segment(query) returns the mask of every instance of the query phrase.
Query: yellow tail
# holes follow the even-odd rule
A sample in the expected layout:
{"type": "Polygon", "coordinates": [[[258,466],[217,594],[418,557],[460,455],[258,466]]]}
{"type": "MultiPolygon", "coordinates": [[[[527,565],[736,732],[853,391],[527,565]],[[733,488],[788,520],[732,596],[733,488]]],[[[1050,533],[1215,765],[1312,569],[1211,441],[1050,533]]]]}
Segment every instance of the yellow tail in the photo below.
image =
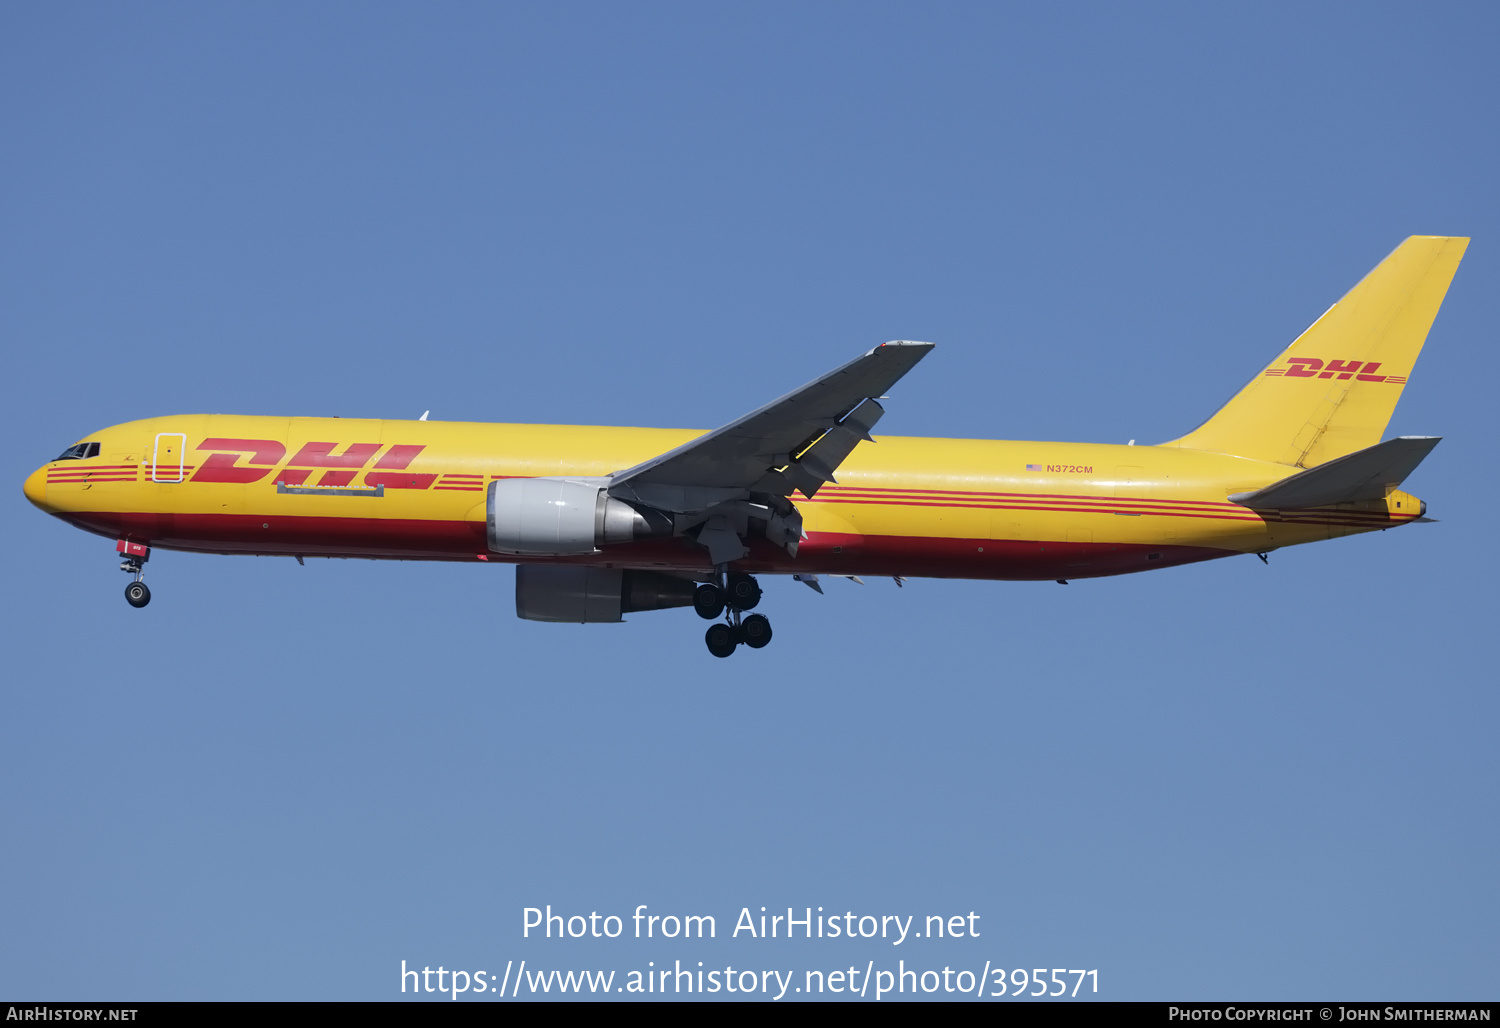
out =
{"type": "Polygon", "coordinates": [[[1414,236],[1407,239],[1204,424],[1192,432],[1165,445],[1220,452],[1309,468],[1379,443],[1469,241],[1460,237],[1414,236]]]}

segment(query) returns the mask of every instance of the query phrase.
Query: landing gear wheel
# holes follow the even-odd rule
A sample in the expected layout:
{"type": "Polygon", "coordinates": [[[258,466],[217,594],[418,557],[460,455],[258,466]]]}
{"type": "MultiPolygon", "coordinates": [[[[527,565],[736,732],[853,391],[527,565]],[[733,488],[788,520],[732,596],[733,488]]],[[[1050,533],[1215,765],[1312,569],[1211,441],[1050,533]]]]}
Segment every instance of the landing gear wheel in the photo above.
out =
{"type": "Polygon", "coordinates": [[[772,637],[772,629],[769,621],[764,615],[754,614],[744,619],[741,626],[741,634],[746,645],[752,648],[758,649],[767,645],[772,637]]]}
{"type": "Polygon", "coordinates": [[[150,602],[150,591],[143,582],[136,581],[128,584],[125,589],[125,598],[130,605],[137,608],[144,608],[150,602]]]}
{"type": "Polygon", "coordinates": [[[693,603],[695,610],[699,616],[707,620],[716,620],[723,612],[725,604],[722,592],[716,585],[708,584],[700,584],[695,591],[693,603]]]}
{"type": "Polygon", "coordinates": [[[753,609],[761,599],[762,591],[755,579],[749,575],[743,574],[730,575],[727,584],[728,602],[735,610],[746,611],[753,609]]]}
{"type": "Polygon", "coordinates": [[[725,623],[718,623],[709,627],[705,634],[705,642],[710,653],[715,656],[722,658],[730,656],[735,650],[739,641],[733,628],[725,623]]]}

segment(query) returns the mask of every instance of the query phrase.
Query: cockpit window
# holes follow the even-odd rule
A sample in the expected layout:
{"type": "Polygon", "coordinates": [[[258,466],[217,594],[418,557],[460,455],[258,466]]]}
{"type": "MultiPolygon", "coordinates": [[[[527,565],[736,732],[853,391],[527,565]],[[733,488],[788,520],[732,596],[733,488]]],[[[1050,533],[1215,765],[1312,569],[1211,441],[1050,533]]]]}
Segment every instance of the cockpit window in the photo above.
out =
{"type": "Polygon", "coordinates": [[[83,442],[70,447],[57,457],[56,461],[92,458],[98,456],[100,452],[100,442],[83,442]]]}

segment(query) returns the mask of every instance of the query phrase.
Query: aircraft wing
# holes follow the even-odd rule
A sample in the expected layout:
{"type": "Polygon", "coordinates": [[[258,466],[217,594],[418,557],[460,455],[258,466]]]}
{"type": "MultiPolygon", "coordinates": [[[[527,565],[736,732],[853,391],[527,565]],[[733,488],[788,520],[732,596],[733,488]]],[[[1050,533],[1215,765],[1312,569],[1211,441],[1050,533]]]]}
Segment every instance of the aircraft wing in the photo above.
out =
{"type": "Polygon", "coordinates": [[[788,497],[795,488],[810,498],[823,482],[834,481],[833,473],[884,412],[877,400],[934,347],[932,343],[897,341],[882,344],[858,358],[744,416],[660,456],[610,477],[609,494],[676,511],[700,510],[751,491],[788,497]]]}

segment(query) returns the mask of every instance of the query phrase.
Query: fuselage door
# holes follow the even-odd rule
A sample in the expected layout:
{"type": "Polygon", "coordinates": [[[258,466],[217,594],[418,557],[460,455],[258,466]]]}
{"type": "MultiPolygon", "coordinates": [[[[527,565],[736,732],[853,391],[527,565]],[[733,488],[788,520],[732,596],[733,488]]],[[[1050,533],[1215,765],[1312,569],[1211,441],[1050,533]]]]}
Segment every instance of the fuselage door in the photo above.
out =
{"type": "Polygon", "coordinates": [[[186,445],[186,435],[182,433],[164,433],[156,434],[152,458],[152,481],[158,483],[181,483],[184,478],[183,464],[186,445]]]}

